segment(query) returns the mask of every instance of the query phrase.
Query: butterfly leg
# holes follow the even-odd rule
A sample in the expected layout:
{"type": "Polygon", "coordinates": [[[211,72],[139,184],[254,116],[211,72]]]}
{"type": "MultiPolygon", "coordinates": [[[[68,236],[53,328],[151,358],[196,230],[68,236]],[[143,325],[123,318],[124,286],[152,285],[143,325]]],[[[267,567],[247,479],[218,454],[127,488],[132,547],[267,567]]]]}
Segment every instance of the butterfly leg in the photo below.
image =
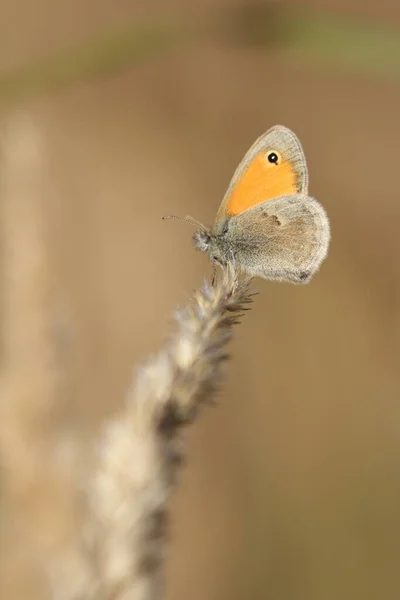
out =
{"type": "Polygon", "coordinates": [[[216,282],[217,270],[217,268],[215,264],[213,264],[211,280],[211,284],[214,288],[216,282]]]}

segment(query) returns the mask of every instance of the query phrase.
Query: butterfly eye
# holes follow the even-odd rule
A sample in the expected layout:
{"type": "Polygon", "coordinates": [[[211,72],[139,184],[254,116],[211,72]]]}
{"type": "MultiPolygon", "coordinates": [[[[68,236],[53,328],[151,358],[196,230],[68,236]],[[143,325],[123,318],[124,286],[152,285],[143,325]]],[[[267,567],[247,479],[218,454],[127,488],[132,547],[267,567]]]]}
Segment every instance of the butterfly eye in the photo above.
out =
{"type": "Polygon", "coordinates": [[[280,155],[276,152],[272,151],[267,154],[267,159],[269,163],[276,165],[278,165],[280,161],[280,155]]]}

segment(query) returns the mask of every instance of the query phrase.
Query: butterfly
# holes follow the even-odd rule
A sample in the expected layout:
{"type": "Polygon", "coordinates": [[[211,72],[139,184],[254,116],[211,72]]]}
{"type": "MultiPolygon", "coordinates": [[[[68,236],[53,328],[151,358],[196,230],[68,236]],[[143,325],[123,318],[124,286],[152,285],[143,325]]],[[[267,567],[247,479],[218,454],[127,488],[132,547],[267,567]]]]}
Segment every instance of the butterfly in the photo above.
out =
{"type": "MultiPolygon", "coordinates": [[[[218,211],[214,226],[208,228],[190,218],[182,219],[199,227],[192,239],[197,250],[208,253],[212,263],[224,266],[231,264],[248,274],[266,279],[296,283],[308,283],[319,268],[327,254],[330,241],[330,229],[328,217],[322,205],[308,194],[308,171],[305,157],[300,141],[292,131],[278,124],[259,137],[243,158],[235,172],[218,211]]],[[[169,215],[165,218],[179,218],[169,215]]]]}

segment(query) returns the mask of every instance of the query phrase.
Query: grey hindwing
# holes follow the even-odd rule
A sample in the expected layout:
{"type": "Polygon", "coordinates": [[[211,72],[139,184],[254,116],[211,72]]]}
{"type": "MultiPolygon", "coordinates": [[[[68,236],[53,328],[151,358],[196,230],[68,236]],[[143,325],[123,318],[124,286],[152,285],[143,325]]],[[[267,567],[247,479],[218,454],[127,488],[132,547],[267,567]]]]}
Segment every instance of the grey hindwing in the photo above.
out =
{"type": "Polygon", "coordinates": [[[229,248],[229,252],[241,268],[250,274],[268,279],[284,280],[304,283],[309,281],[327,255],[330,239],[330,228],[326,212],[318,201],[308,196],[300,195],[291,195],[264,202],[228,220],[220,234],[221,248],[229,248]]]}

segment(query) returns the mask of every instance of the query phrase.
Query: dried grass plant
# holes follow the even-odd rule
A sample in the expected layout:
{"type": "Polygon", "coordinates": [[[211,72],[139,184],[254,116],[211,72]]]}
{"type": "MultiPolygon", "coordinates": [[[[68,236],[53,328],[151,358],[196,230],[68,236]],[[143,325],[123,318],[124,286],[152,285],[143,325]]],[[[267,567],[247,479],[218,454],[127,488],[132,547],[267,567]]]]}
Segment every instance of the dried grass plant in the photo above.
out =
{"type": "Polygon", "coordinates": [[[167,537],[167,502],[179,472],[183,454],[182,430],[196,418],[200,405],[211,401],[220,383],[233,328],[250,302],[249,279],[240,280],[233,267],[219,273],[213,284],[206,283],[194,295],[188,307],[175,313],[176,331],[157,354],[140,367],[128,392],[123,410],[107,424],[98,441],[94,464],[84,475],[78,467],[79,438],[63,424],[63,386],[65,365],[58,359],[57,338],[54,328],[54,294],[53,275],[46,226],[45,145],[38,126],[25,116],[18,115],[9,121],[1,139],[1,212],[3,272],[2,299],[2,357],[0,435],[2,506],[2,553],[1,598],[20,598],[157,600],[163,598],[162,573],[167,537]]]}
{"type": "Polygon", "coordinates": [[[48,205],[51,200],[46,182],[47,159],[45,146],[39,128],[25,114],[16,114],[7,121],[1,132],[0,163],[1,176],[0,187],[2,271],[1,302],[1,338],[0,408],[1,526],[0,594],[1,598],[82,598],[81,590],[88,587],[90,569],[83,554],[79,516],[79,487],[76,454],[79,443],[68,423],[64,389],[64,370],[60,358],[57,328],[54,273],[49,246],[49,230],[46,218],[48,205]]]}

